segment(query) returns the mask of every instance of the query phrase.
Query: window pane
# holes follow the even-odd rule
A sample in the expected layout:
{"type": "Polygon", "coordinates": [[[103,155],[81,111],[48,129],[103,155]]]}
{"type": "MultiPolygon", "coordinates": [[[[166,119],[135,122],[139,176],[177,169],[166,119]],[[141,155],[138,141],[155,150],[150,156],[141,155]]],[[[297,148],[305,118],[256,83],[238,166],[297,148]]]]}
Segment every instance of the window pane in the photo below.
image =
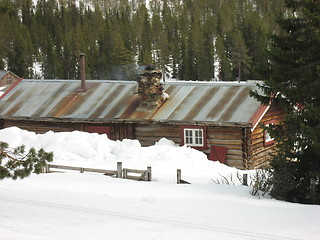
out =
{"type": "Polygon", "coordinates": [[[192,131],[190,130],[185,130],[185,144],[192,144],[192,131]]]}

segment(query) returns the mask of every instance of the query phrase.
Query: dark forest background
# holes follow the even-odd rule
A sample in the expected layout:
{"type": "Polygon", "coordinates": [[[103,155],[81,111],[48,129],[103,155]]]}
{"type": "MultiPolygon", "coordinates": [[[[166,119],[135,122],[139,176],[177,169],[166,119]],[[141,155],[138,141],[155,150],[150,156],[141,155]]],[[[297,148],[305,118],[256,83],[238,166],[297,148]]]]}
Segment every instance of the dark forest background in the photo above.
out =
{"type": "Polygon", "coordinates": [[[169,77],[186,80],[215,80],[229,81],[253,79],[261,79],[260,73],[262,68],[267,65],[268,59],[265,52],[269,45],[269,36],[280,31],[275,22],[276,15],[285,13],[284,0],[170,0],[156,1],[128,0],[90,0],[86,1],[64,0],[38,0],[35,5],[33,0],[0,0],[0,69],[7,69],[24,78],[69,79],[79,79],[79,53],[86,53],[86,71],[88,79],[132,79],[137,65],[152,64],[156,67],[164,70],[169,77]],[[41,70],[41,74],[34,71],[36,64],[41,70]]]}

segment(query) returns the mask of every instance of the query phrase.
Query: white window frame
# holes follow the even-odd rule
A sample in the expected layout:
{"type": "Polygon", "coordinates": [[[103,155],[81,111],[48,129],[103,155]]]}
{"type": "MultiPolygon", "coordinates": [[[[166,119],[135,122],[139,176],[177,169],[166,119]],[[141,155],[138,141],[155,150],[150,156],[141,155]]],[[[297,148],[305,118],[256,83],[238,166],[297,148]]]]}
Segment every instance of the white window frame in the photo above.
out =
{"type": "Polygon", "coordinates": [[[184,137],[184,144],[188,146],[199,147],[204,147],[204,140],[205,142],[204,134],[204,130],[201,128],[185,128],[183,129],[184,137]],[[200,132],[200,136],[199,134],[200,132]]]}

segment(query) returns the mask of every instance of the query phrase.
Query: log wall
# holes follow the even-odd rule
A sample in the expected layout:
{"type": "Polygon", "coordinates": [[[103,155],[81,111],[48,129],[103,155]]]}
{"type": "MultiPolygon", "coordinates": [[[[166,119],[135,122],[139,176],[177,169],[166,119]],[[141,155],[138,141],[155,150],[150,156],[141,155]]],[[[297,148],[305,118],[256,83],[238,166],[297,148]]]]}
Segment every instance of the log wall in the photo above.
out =
{"type": "Polygon", "coordinates": [[[3,120],[2,128],[12,127],[15,126],[25,130],[32,131],[37,133],[41,133],[41,134],[51,130],[51,131],[58,132],[66,132],[75,130],[79,130],[79,127],[71,123],[50,122],[37,121],[17,120],[3,120]]]}
{"type": "Polygon", "coordinates": [[[41,121],[17,120],[1,120],[1,128],[5,128],[15,126],[25,130],[31,131],[42,134],[50,130],[56,132],[69,132],[77,130],[82,131],[86,131],[86,126],[109,126],[111,129],[111,136],[108,138],[115,140],[121,140],[125,138],[129,138],[129,139],[133,138],[133,131],[132,124],[114,123],[105,123],[95,124],[91,123],[75,122],[41,121]]]}
{"type": "Polygon", "coordinates": [[[134,138],[139,140],[142,146],[149,146],[154,144],[162,138],[164,137],[175,142],[175,143],[179,144],[181,143],[180,138],[180,127],[176,125],[152,124],[136,124],[134,128],[134,138]]]}
{"type": "Polygon", "coordinates": [[[226,165],[234,167],[241,169],[243,168],[243,157],[242,134],[242,128],[230,127],[208,127],[207,132],[207,138],[208,150],[204,151],[208,154],[210,154],[211,145],[222,146],[227,148],[226,159],[226,165]]]}
{"type": "Polygon", "coordinates": [[[251,166],[252,169],[260,168],[268,165],[271,159],[271,154],[275,152],[276,143],[274,142],[270,144],[265,144],[264,133],[264,131],[261,126],[263,124],[270,123],[270,121],[274,122],[275,125],[283,120],[285,115],[283,110],[279,107],[274,105],[272,105],[269,109],[265,115],[261,120],[259,125],[256,128],[251,134],[252,157],[252,161],[251,166]]]}
{"type": "MultiPolygon", "coordinates": [[[[230,166],[236,167],[242,169],[244,168],[243,152],[244,150],[242,142],[242,128],[220,127],[210,127],[210,125],[207,129],[207,149],[202,150],[209,158],[210,150],[212,145],[223,146],[228,148],[226,158],[226,164],[230,166]]],[[[181,144],[180,131],[180,125],[148,124],[150,125],[137,124],[135,127],[134,138],[138,139],[142,146],[148,146],[152,145],[163,137],[173,141],[178,144],[181,144]]]]}

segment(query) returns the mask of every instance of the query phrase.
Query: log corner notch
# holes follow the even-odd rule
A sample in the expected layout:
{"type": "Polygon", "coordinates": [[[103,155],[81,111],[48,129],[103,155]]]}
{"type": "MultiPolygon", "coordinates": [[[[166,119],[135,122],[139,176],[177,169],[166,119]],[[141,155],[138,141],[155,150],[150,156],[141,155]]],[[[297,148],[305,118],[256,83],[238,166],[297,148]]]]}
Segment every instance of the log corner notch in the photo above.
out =
{"type": "Polygon", "coordinates": [[[252,165],[252,152],[251,133],[251,129],[248,127],[243,127],[242,130],[242,153],[243,165],[243,169],[251,169],[252,165]]]}

